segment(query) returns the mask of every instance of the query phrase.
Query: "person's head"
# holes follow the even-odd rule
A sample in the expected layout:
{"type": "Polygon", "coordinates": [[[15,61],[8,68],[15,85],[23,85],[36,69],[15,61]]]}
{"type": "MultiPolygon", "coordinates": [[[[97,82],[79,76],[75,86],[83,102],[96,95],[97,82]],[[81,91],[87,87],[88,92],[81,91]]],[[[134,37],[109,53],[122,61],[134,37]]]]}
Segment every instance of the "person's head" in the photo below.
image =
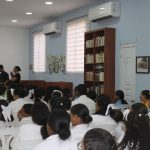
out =
{"type": "Polygon", "coordinates": [[[65,88],[63,89],[62,90],[63,96],[68,97],[72,96],[71,95],[71,91],[69,90],[71,89],[65,88]]]}
{"type": "Polygon", "coordinates": [[[148,110],[146,106],[142,103],[136,103],[132,105],[131,108],[131,113],[132,111],[138,113],[136,114],[141,114],[146,115],[148,112],[148,110]]]}
{"type": "Polygon", "coordinates": [[[48,107],[42,102],[36,102],[38,103],[34,103],[32,107],[31,114],[31,115],[33,122],[39,125],[45,125],[47,122],[48,115],[49,111],[48,107]]]}
{"type": "Polygon", "coordinates": [[[113,119],[118,123],[122,121],[123,121],[123,114],[120,110],[116,109],[111,109],[110,107],[109,112],[109,116],[113,119]]]}
{"type": "Polygon", "coordinates": [[[117,150],[117,146],[114,139],[111,134],[107,131],[103,129],[99,128],[97,128],[89,130],[84,136],[83,141],[82,145],[83,143],[83,150],[117,150]]]}
{"type": "Polygon", "coordinates": [[[126,130],[125,135],[120,145],[121,149],[124,149],[128,144],[128,146],[132,146],[132,149],[136,149],[138,147],[139,150],[149,150],[150,146],[150,141],[149,143],[150,135],[150,120],[148,115],[144,115],[136,113],[137,112],[130,112],[127,119],[126,126],[126,130]]]}
{"type": "Polygon", "coordinates": [[[114,98],[115,102],[119,100],[121,100],[122,105],[123,104],[127,104],[127,103],[124,99],[124,92],[121,90],[117,90],[116,92],[115,90],[114,98]]]}
{"type": "Polygon", "coordinates": [[[53,90],[52,94],[52,98],[62,97],[63,95],[63,93],[59,90],[53,90]]]}
{"type": "Polygon", "coordinates": [[[18,115],[17,115],[19,119],[21,119],[25,117],[30,117],[31,115],[31,111],[33,104],[24,104],[20,110],[18,111],[18,115]]]}
{"type": "Polygon", "coordinates": [[[120,99],[124,99],[124,92],[121,90],[117,90],[116,92],[115,90],[114,99],[116,100],[120,99]]]}
{"type": "Polygon", "coordinates": [[[67,97],[55,97],[57,98],[52,98],[50,102],[51,111],[55,110],[56,109],[62,109],[68,111],[66,110],[70,110],[71,104],[71,100],[67,97]]]}
{"type": "Polygon", "coordinates": [[[35,97],[34,101],[36,102],[39,102],[41,100],[45,93],[44,89],[43,89],[38,88],[34,89],[34,99],[35,97]]]}
{"type": "Polygon", "coordinates": [[[87,124],[91,122],[92,121],[92,117],[89,115],[89,111],[87,107],[88,106],[86,106],[82,104],[77,104],[71,107],[71,122],[73,126],[75,126],[81,124],[87,124]]]}
{"type": "Polygon", "coordinates": [[[70,131],[70,116],[66,111],[58,109],[55,110],[49,113],[48,118],[47,129],[49,136],[53,135],[54,134],[58,134],[58,135],[61,140],[65,140],[69,138],[71,134],[70,131]]]}
{"type": "Polygon", "coordinates": [[[2,66],[0,63],[0,72],[3,72],[4,70],[3,64],[2,66]]]}
{"type": "Polygon", "coordinates": [[[24,98],[25,94],[24,88],[22,87],[18,87],[14,89],[13,95],[13,99],[16,100],[20,98],[24,98]]]}
{"type": "Polygon", "coordinates": [[[75,90],[76,96],[86,95],[87,91],[87,89],[85,85],[83,84],[79,84],[79,85],[75,87],[75,90]]]}
{"type": "Polygon", "coordinates": [[[0,85],[0,95],[3,95],[5,93],[6,89],[4,85],[0,85]]]}
{"type": "Polygon", "coordinates": [[[22,70],[21,69],[19,66],[15,66],[13,69],[14,73],[16,73],[22,70]]]}
{"type": "MultiPolygon", "coordinates": [[[[141,100],[144,104],[148,102],[150,103],[150,91],[148,90],[143,90],[141,93],[140,98],[141,100]]],[[[149,104],[149,106],[150,106],[150,105],[149,104]]]]}
{"type": "Polygon", "coordinates": [[[96,100],[97,96],[96,92],[94,91],[96,90],[91,90],[93,91],[89,91],[87,94],[88,97],[94,101],[96,100]]]}
{"type": "Polygon", "coordinates": [[[98,96],[96,100],[96,111],[100,111],[102,115],[105,115],[105,113],[107,109],[108,104],[112,103],[111,102],[111,101],[108,95],[102,94],[98,96]]]}

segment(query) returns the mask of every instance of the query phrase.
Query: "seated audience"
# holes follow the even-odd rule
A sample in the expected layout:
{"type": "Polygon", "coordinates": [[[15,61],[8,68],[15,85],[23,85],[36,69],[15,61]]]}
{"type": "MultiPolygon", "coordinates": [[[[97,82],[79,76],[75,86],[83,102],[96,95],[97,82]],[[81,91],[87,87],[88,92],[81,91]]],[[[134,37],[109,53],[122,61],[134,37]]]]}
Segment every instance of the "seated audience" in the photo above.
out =
{"type": "Polygon", "coordinates": [[[83,141],[79,146],[79,150],[81,149],[82,150],[117,150],[117,146],[114,139],[113,138],[111,134],[107,131],[103,129],[97,128],[93,129],[92,129],[87,132],[84,136],[83,141]]]}
{"type": "Polygon", "coordinates": [[[57,150],[77,150],[77,144],[73,142],[71,138],[70,125],[70,117],[68,113],[66,111],[57,109],[49,113],[47,127],[48,132],[49,136],[49,137],[36,147],[34,150],[50,150],[48,149],[57,150]]]}
{"type": "Polygon", "coordinates": [[[19,123],[20,126],[26,124],[32,123],[31,115],[31,111],[33,104],[24,104],[21,109],[20,111],[19,109],[17,116],[20,122],[19,123]]]}
{"type": "Polygon", "coordinates": [[[52,111],[56,109],[62,109],[68,112],[69,113],[70,113],[71,101],[68,97],[55,97],[57,98],[52,98],[50,102],[50,110],[52,111]]]}
{"type": "Polygon", "coordinates": [[[117,125],[114,130],[114,134],[116,142],[118,143],[122,142],[120,140],[122,139],[120,139],[125,132],[125,127],[126,129],[125,124],[123,121],[123,114],[120,110],[116,109],[110,109],[109,114],[109,116],[115,120],[117,124],[117,125]]]}
{"type": "Polygon", "coordinates": [[[124,98],[124,92],[121,90],[117,90],[116,92],[115,90],[114,101],[115,99],[114,104],[115,106],[120,109],[123,109],[127,107],[126,105],[128,104],[126,100],[124,98]]]}
{"type": "Polygon", "coordinates": [[[111,101],[109,97],[110,96],[104,95],[106,94],[101,94],[96,100],[96,113],[94,114],[105,115],[108,105],[112,102],[111,101]]]}
{"type": "Polygon", "coordinates": [[[91,114],[94,114],[96,109],[95,102],[93,100],[86,96],[87,92],[87,89],[85,85],[84,84],[80,84],[75,88],[76,92],[75,91],[76,95],[78,98],[77,98],[72,102],[72,106],[73,106],[77,104],[83,104],[87,106],[89,110],[90,115],[91,114]]]}
{"type": "Polygon", "coordinates": [[[89,114],[89,110],[88,109],[85,105],[81,104],[77,104],[73,106],[72,105],[70,114],[71,116],[71,120],[72,126],[73,126],[71,130],[72,136],[72,137],[75,141],[80,142],[83,137],[83,136],[87,131],[88,129],[89,131],[89,124],[92,120],[92,118],[89,114]]]}
{"type": "Polygon", "coordinates": [[[10,103],[9,104],[6,111],[10,111],[12,114],[16,122],[18,120],[17,115],[18,111],[21,109],[24,104],[28,103],[29,102],[24,99],[25,93],[24,88],[20,87],[19,87],[15,89],[13,93],[13,99],[15,100],[10,103]]]}
{"type": "Polygon", "coordinates": [[[148,90],[143,90],[141,93],[140,98],[142,102],[149,110],[150,112],[150,91],[148,90]]]}
{"type": "Polygon", "coordinates": [[[94,101],[96,101],[97,95],[95,91],[96,90],[89,90],[91,91],[87,92],[87,96],[94,101]]]}
{"type": "Polygon", "coordinates": [[[31,150],[37,145],[42,142],[42,140],[46,138],[48,135],[46,128],[46,127],[48,116],[49,111],[47,106],[43,103],[42,102],[38,102],[34,104],[33,104],[31,112],[32,123],[22,125],[19,130],[18,134],[16,138],[15,145],[14,143],[13,149],[22,150],[31,150]]]}
{"type": "Polygon", "coordinates": [[[150,140],[149,142],[150,136],[150,120],[148,116],[148,115],[139,114],[139,113],[133,111],[129,113],[128,118],[126,124],[126,131],[122,141],[119,146],[119,150],[150,150],[150,140]]]}

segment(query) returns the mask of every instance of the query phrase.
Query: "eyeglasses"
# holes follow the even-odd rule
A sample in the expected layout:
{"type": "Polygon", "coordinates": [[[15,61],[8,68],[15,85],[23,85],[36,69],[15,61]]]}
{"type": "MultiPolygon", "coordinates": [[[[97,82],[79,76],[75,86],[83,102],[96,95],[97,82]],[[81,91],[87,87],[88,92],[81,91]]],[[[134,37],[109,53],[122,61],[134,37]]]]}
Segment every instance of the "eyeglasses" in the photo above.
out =
{"type": "Polygon", "coordinates": [[[81,142],[77,144],[77,146],[78,150],[84,150],[83,147],[83,143],[81,142]]]}

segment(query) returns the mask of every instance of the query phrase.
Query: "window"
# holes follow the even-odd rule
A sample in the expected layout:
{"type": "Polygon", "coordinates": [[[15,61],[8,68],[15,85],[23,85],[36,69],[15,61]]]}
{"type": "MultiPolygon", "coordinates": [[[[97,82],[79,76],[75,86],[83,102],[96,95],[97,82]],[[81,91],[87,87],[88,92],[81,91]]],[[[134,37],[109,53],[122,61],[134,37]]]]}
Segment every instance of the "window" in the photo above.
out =
{"type": "Polygon", "coordinates": [[[87,19],[85,18],[81,18],[83,19],[79,19],[69,22],[68,21],[67,28],[67,53],[66,68],[67,72],[83,72],[84,70],[84,32],[86,31],[87,27],[87,19]]]}
{"type": "Polygon", "coordinates": [[[33,71],[36,72],[45,72],[46,70],[46,55],[45,40],[45,35],[41,32],[36,32],[38,33],[34,33],[33,38],[34,42],[33,40],[33,71]]]}

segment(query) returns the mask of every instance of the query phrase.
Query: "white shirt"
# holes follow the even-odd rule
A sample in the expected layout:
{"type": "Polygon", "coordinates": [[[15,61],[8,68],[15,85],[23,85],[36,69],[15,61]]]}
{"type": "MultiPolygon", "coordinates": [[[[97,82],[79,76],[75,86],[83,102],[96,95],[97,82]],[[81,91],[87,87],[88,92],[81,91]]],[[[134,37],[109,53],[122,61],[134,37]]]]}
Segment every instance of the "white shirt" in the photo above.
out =
{"type": "Polygon", "coordinates": [[[114,130],[115,135],[115,139],[117,143],[120,143],[122,139],[121,139],[123,135],[124,138],[125,130],[125,124],[123,122],[119,122],[114,130]]]}
{"type": "Polygon", "coordinates": [[[21,126],[27,124],[32,124],[33,122],[32,123],[32,118],[30,117],[24,117],[20,120],[22,121],[19,121],[19,126],[21,126]]]}
{"type": "Polygon", "coordinates": [[[16,137],[16,140],[14,141],[13,150],[32,150],[32,149],[43,141],[42,138],[42,136],[40,132],[41,128],[41,126],[33,123],[29,124],[26,124],[21,126],[18,133],[16,137]]]}
{"type": "Polygon", "coordinates": [[[57,134],[55,135],[53,135],[49,137],[40,144],[37,146],[36,146],[34,150],[77,150],[77,143],[72,141],[71,137],[65,140],[61,140],[57,134]]]}
{"type": "Polygon", "coordinates": [[[89,126],[89,124],[82,124],[74,126],[73,126],[71,130],[71,133],[73,141],[76,141],[77,143],[81,142],[86,132],[91,129],[89,126]]]}
{"type": "Polygon", "coordinates": [[[80,97],[76,99],[72,102],[72,106],[73,106],[77,104],[83,104],[87,106],[89,110],[90,115],[91,114],[94,114],[96,110],[96,105],[94,101],[86,96],[87,95],[81,95],[80,97]]]}
{"type": "Polygon", "coordinates": [[[114,136],[114,130],[117,125],[117,124],[111,117],[107,116],[99,115],[96,114],[91,116],[93,120],[92,121],[90,124],[90,127],[93,128],[100,128],[104,129],[108,131],[114,136]]]}

